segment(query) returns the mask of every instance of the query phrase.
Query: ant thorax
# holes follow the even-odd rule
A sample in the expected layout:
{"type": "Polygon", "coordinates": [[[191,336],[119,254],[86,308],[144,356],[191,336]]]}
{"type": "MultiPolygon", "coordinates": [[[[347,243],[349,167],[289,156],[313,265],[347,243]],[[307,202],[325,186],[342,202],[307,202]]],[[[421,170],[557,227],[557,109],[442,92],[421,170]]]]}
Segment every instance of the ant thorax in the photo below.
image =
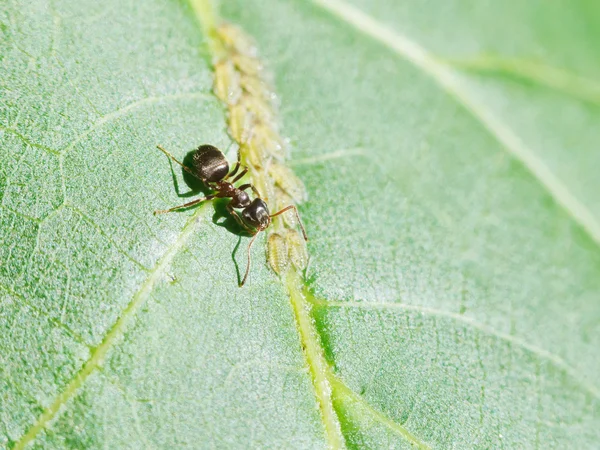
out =
{"type": "Polygon", "coordinates": [[[236,191],[232,197],[231,203],[232,207],[237,208],[244,208],[251,204],[250,198],[248,194],[246,192],[239,189],[236,189],[236,191]]]}
{"type": "Polygon", "coordinates": [[[243,208],[247,207],[251,203],[249,195],[245,191],[238,188],[231,183],[226,181],[219,181],[215,183],[212,183],[208,185],[212,190],[217,191],[217,197],[226,198],[231,198],[231,206],[235,208],[243,208]]]}

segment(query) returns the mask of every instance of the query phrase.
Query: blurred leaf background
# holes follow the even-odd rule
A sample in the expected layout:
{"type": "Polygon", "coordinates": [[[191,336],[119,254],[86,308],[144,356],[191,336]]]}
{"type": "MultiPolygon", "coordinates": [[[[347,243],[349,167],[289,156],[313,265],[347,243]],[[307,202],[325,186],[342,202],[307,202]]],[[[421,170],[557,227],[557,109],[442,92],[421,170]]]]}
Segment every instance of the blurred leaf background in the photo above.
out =
{"type": "MultiPolygon", "coordinates": [[[[281,101],[280,120],[292,146],[291,166],[306,184],[310,199],[300,207],[310,238],[311,264],[306,283],[325,354],[335,376],[333,400],[348,448],[408,448],[416,442],[434,448],[593,448],[600,437],[600,176],[600,82],[600,6],[594,1],[506,2],[354,0],[221,0],[222,16],[255,36],[281,101]]],[[[189,4],[183,1],[5,1],[0,10],[0,447],[18,447],[50,406],[59,405],[47,425],[36,430],[30,448],[325,448],[327,441],[285,286],[267,267],[259,241],[249,284],[240,290],[236,282],[246,240],[230,232],[215,206],[154,218],[151,211],[180,203],[167,160],[154,146],[159,142],[181,157],[202,142],[235,152],[228,135],[224,108],[212,94],[212,72],[205,37],[189,4]],[[107,350],[104,365],[85,373],[86,362],[99,357],[98,348],[107,350]]],[[[187,189],[176,170],[180,190],[187,189]]]]}

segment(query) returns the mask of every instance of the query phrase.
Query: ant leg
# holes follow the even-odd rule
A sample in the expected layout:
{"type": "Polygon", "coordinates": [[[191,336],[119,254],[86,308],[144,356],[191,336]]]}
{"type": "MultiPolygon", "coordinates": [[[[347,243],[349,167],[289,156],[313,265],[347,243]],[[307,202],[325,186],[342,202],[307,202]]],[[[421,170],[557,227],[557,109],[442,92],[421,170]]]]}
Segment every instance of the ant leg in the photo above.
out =
{"type": "Polygon", "coordinates": [[[303,234],[305,241],[308,241],[308,238],[301,220],[297,209],[295,205],[289,205],[281,210],[274,214],[270,215],[271,218],[281,214],[291,209],[293,209],[296,215],[299,224],[303,234]]]}
{"type": "Polygon", "coordinates": [[[252,184],[248,183],[249,184],[245,184],[239,187],[238,189],[243,190],[250,188],[251,188],[256,197],[260,198],[261,197],[259,192],[258,191],[252,184]]]}
{"type": "Polygon", "coordinates": [[[230,214],[231,214],[241,227],[251,234],[254,234],[254,231],[248,227],[246,223],[243,222],[243,221],[236,212],[231,205],[231,203],[228,203],[226,207],[230,214]]]}
{"type": "Polygon", "coordinates": [[[249,170],[247,167],[243,166],[244,167],[243,170],[229,183],[233,184],[243,177],[248,171],[249,170]]]}
{"type": "Polygon", "coordinates": [[[178,160],[171,154],[160,145],[157,145],[157,148],[160,150],[167,156],[178,164],[186,171],[192,175],[196,178],[204,182],[205,181],[201,178],[188,167],[178,160]]]}
{"type": "Polygon", "coordinates": [[[241,165],[241,154],[239,150],[238,151],[237,156],[237,160],[236,164],[234,168],[226,177],[227,178],[229,178],[235,175],[239,169],[241,165]]]}
{"type": "Polygon", "coordinates": [[[252,245],[253,245],[254,241],[258,235],[258,232],[254,234],[254,235],[249,243],[247,251],[248,255],[247,256],[247,266],[245,274],[243,279],[239,285],[239,287],[242,287],[245,283],[249,273],[251,262],[251,253],[250,253],[252,245]]]}
{"type": "Polygon", "coordinates": [[[229,178],[235,175],[239,169],[240,167],[240,162],[238,161],[234,167],[234,169],[225,177],[228,178],[229,178]]]}
{"type": "Polygon", "coordinates": [[[180,209],[186,208],[207,200],[209,200],[215,197],[215,195],[209,195],[207,196],[193,201],[165,210],[156,210],[154,211],[154,215],[167,213],[170,212],[180,209]]]}

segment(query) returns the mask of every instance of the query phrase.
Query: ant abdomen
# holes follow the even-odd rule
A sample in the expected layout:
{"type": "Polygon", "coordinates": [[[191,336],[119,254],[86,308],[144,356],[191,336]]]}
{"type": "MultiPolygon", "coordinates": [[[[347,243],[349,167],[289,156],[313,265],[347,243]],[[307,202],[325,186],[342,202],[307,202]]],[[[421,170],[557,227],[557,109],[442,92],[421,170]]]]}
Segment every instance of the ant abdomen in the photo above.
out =
{"type": "Polygon", "coordinates": [[[217,182],[222,180],[229,174],[229,164],[223,153],[217,148],[211,145],[201,145],[195,152],[193,156],[193,164],[199,175],[202,179],[208,182],[217,182]]]}

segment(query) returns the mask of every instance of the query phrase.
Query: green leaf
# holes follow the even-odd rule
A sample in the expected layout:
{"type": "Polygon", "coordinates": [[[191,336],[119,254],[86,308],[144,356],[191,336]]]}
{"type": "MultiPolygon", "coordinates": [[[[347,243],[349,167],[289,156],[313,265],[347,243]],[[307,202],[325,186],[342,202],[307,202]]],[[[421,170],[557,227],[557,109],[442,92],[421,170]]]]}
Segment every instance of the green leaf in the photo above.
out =
{"type": "MultiPolygon", "coordinates": [[[[292,146],[291,166],[307,187],[309,198],[300,208],[309,236],[310,266],[302,295],[294,282],[283,283],[266,265],[264,237],[256,243],[250,281],[240,290],[237,275],[245,269],[246,239],[235,235],[213,205],[154,218],[152,210],[181,204],[167,159],[154,147],[160,143],[180,158],[202,142],[228,149],[226,110],[212,93],[211,57],[194,9],[186,2],[7,1],[0,12],[0,446],[43,448],[322,448],[335,443],[337,420],[348,448],[534,448],[592,448],[600,437],[600,221],[599,82],[600,9],[595,2],[505,2],[496,5],[461,2],[396,2],[389,0],[233,0],[222,2],[223,16],[255,37],[281,102],[279,119],[292,146]],[[322,419],[328,397],[329,387],[333,417],[322,419]]],[[[186,191],[179,169],[174,171],[180,190],[186,191]]]]}

